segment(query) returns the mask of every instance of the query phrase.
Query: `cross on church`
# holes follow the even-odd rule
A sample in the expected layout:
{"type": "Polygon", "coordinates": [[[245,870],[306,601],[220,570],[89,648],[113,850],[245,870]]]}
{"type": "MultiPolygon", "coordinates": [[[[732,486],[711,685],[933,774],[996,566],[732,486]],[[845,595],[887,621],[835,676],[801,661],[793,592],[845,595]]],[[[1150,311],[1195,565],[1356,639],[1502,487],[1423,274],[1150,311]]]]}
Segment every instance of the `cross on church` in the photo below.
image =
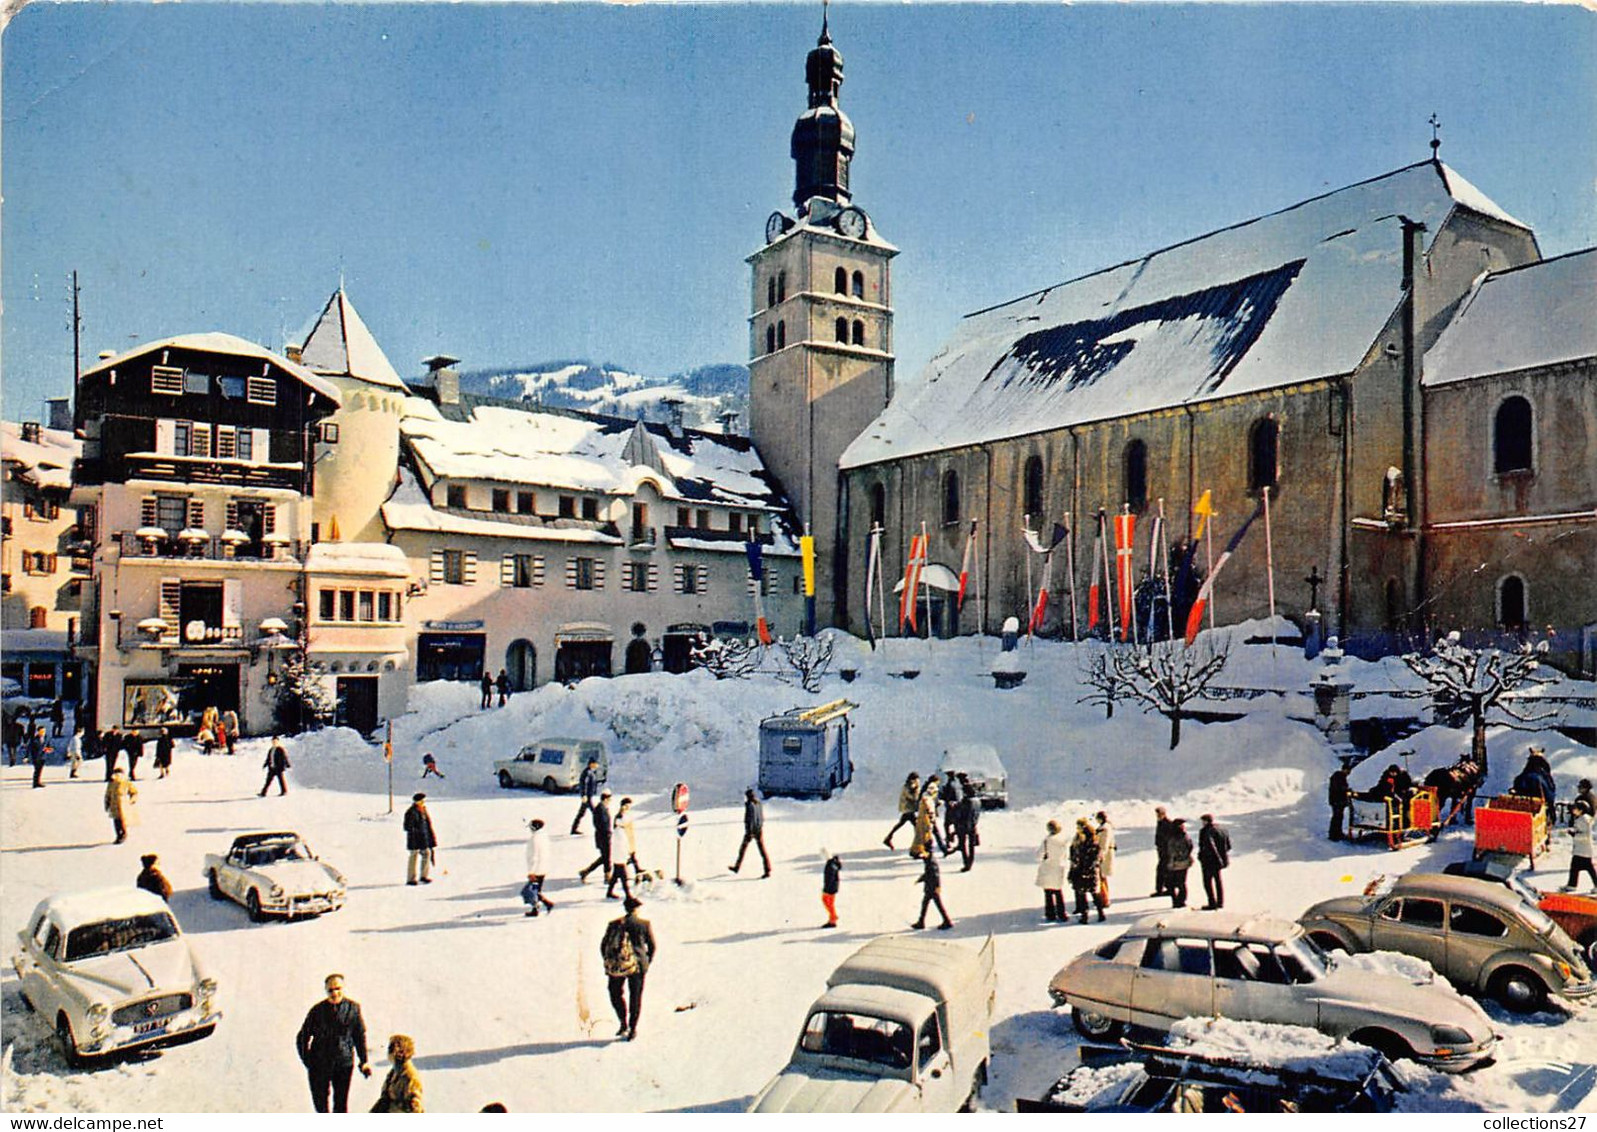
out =
{"type": "Polygon", "coordinates": [[[1434,111],[1428,120],[1432,130],[1432,139],[1430,144],[1433,154],[1433,158],[1436,157],[1440,146],[1439,134],[1439,130],[1441,123],[1434,111]]]}
{"type": "Polygon", "coordinates": [[[1309,609],[1318,609],[1318,589],[1326,581],[1318,573],[1317,564],[1311,567],[1311,574],[1302,580],[1311,587],[1309,609]]]}

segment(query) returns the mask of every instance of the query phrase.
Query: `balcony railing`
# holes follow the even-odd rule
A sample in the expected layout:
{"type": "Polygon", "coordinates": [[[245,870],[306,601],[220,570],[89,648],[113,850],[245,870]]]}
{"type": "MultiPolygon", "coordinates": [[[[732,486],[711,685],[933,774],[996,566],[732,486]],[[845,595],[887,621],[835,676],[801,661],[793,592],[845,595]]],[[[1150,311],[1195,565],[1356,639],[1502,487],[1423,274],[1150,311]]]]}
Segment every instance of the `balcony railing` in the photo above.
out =
{"type": "Polygon", "coordinates": [[[218,458],[181,458],[149,453],[128,453],[125,458],[127,478],[132,478],[259,488],[286,488],[298,491],[304,489],[305,472],[299,463],[260,463],[218,458]]]}
{"type": "Polygon", "coordinates": [[[635,549],[642,549],[653,548],[657,543],[657,527],[648,527],[632,526],[629,531],[628,542],[629,547],[635,549]]]}
{"type": "Polygon", "coordinates": [[[245,625],[215,625],[196,620],[192,620],[175,628],[169,625],[156,632],[153,628],[130,627],[124,630],[122,648],[167,649],[218,649],[237,650],[245,647],[252,640],[262,639],[266,636],[256,631],[247,635],[245,625]]]}
{"type": "Polygon", "coordinates": [[[122,532],[117,540],[122,558],[182,559],[226,561],[239,560],[277,562],[299,562],[305,554],[308,542],[267,536],[259,542],[209,535],[202,539],[197,536],[184,537],[165,531],[161,537],[135,532],[122,532]]]}

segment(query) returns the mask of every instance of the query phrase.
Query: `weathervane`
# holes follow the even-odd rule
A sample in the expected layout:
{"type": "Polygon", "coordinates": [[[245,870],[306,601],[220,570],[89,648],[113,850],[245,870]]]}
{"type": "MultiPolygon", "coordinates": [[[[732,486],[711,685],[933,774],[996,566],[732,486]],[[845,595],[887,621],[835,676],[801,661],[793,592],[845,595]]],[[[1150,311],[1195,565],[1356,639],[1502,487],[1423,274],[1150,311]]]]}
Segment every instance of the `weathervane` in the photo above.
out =
{"type": "Polygon", "coordinates": [[[1428,121],[1432,129],[1432,138],[1430,144],[1434,158],[1438,156],[1439,147],[1441,143],[1439,139],[1439,129],[1442,124],[1435,113],[1433,112],[1428,121]]]}

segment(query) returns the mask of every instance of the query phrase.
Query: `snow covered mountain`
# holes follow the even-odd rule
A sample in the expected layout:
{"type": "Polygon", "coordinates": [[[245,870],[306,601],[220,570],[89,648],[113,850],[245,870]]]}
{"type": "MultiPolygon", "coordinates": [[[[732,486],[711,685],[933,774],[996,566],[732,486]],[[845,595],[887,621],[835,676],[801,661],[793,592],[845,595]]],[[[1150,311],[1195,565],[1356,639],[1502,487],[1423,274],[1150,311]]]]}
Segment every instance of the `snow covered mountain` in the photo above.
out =
{"type": "Polygon", "coordinates": [[[461,381],[463,391],[624,417],[664,422],[671,416],[667,401],[681,401],[684,423],[691,427],[718,429],[723,413],[737,413],[734,431],[747,432],[748,369],[739,364],[711,364],[667,377],[646,376],[613,365],[579,360],[542,363],[510,369],[498,368],[462,372],[461,381]]]}

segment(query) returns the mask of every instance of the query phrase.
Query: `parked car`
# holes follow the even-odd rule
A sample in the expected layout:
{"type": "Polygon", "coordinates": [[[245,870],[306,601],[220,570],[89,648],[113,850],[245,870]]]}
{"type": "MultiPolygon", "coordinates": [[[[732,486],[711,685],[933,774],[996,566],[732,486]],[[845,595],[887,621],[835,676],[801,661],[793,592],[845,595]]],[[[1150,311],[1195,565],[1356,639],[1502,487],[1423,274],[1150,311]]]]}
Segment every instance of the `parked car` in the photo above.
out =
{"type": "Polygon", "coordinates": [[[758,789],[767,797],[779,796],[830,799],[834,791],[844,789],[852,780],[853,771],[849,743],[851,727],[849,712],[859,706],[843,698],[812,708],[797,708],[762,720],[759,727],[758,789]]]}
{"type": "Polygon", "coordinates": [[[970,743],[951,746],[944,753],[938,766],[938,772],[945,783],[952,774],[965,773],[972,785],[983,809],[1008,807],[1007,772],[994,746],[983,743],[970,743]]]}
{"type": "Polygon", "coordinates": [[[787,1066],[755,1097],[750,1112],[953,1112],[969,1105],[986,1081],[990,1050],[988,1035],[995,1003],[994,943],[991,937],[976,951],[956,943],[906,936],[884,936],[861,947],[829,976],[826,991],[811,1007],[787,1066]]]}
{"type": "Polygon", "coordinates": [[[1390,1058],[1412,1057],[1444,1071],[1464,1070],[1489,1060],[1495,1039],[1489,1020],[1479,1007],[1440,983],[1417,984],[1403,977],[1338,967],[1294,922],[1222,911],[1177,910],[1145,918],[1115,939],[1077,957],[1054,976],[1048,988],[1056,1005],[1072,1007],[1072,1021],[1081,1034],[1098,1041],[1117,1038],[1128,1025],[1161,1033],[1185,1017],[1215,1017],[1306,1026],[1377,1049],[1390,1058]]]}
{"type": "Polygon", "coordinates": [[[1239,1050],[1226,1041],[1202,1040],[1164,1046],[1123,1042],[1117,1047],[1080,1046],[1081,1065],[1054,1083],[1041,1098],[1016,1100],[1017,1112],[1083,1112],[1282,1113],[1391,1112],[1398,1093],[1407,1091],[1407,1082],[1383,1054],[1365,1047],[1340,1041],[1331,1046],[1324,1035],[1300,1026],[1255,1026],[1251,1048],[1239,1050]],[[1260,1031],[1267,1033],[1267,1045],[1258,1049],[1260,1031]]]}
{"type": "Polygon", "coordinates": [[[292,918],[335,911],[345,903],[347,884],[342,873],[318,858],[295,832],[280,831],[251,833],[236,836],[227,855],[205,854],[203,870],[212,899],[230,899],[246,907],[252,921],[259,922],[274,914],[292,918]]]}
{"type": "Polygon", "coordinates": [[[513,759],[495,761],[493,765],[499,785],[506,789],[518,786],[537,786],[550,793],[567,792],[577,789],[582,773],[591,757],[598,760],[600,782],[606,781],[608,773],[608,759],[606,746],[601,741],[570,738],[549,737],[524,745],[513,759]]]}
{"type": "Polygon", "coordinates": [[[1508,887],[1483,879],[1435,874],[1411,874],[1398,878],[1385,893],[1335,898],[1312,906],[1298,920],[1322,948],[1352,952],[1389,950],[1419,957],[1465,992],[1495,998],[1511,1011],[1526,1012],[1543,1009],[1551,992],[1576,1000],[1597,994],[1590,970],[1576,943],[1534,903],[1508,887]]]}
{"type": "Polygon", "coordinates": [[[54,895],[39,903],[18,937],[22,948],[13,959],[24,1003],[53,1026],[66,1061],[74,1067],[118,1052],[197,1040],[212,1034],[222,1014],[217,1007],[217,985],[191,950],[165,900],[142,889],[122,887],[54,895]]]}
{"type": "Polygon", "coordinates": [[[1444,874],[1474,877],[1505,885],[1536,906],[1563,929],[1583,950],[1589,967],[1597,973],[1597,894],[1561,891],[1545,893],[1531,885],[1517,870],[1522,859],[1516,855],[1489,853],[1480,857],[1451,863],[1444,868],[1444,874]]]}

